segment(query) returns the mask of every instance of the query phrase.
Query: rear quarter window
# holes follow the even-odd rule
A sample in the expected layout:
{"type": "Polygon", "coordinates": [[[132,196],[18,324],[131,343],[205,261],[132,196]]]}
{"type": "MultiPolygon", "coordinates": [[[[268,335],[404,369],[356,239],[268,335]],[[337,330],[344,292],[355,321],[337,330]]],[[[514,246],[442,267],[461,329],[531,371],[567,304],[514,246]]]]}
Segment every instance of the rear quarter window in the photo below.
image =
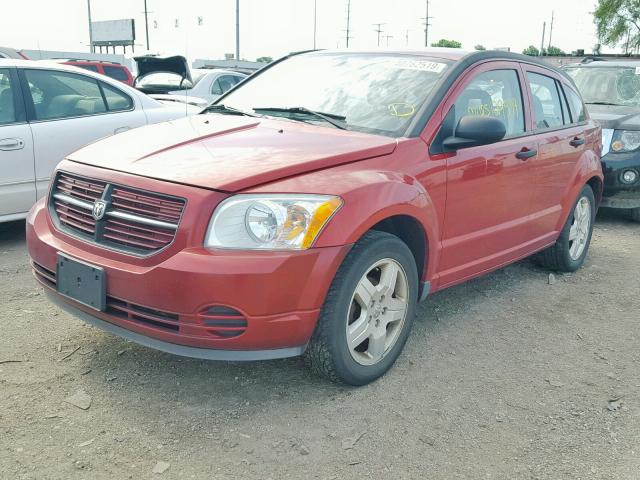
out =
{"type": "Polygon", "coordinates": [[[582,122],[586,120],[586,116],[585,109],[582,99],[573,89],[565,85],[563,85],[564,90],[568,101],[572,117],[573,123],[577,123],[582,122]]]}
{"type": "Polygon", "coordinates": [[[124,68],[106,65],[103,65],[103,68],[105,75],[120,81],[126,82],[129,78],[124,68]]]}

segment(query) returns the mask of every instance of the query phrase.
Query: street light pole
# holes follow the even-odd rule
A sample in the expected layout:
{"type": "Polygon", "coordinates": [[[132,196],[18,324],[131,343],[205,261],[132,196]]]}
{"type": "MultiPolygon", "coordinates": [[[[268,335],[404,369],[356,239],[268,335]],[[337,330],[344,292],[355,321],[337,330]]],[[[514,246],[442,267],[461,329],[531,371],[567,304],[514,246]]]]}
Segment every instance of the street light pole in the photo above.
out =
{"type": "Polygon", "coordinates": [[[314,0],[314,16],[313,45],[313,49],[316,50],[317,30],[317,0],[314,0]]]}
{"type": "Polygon", "coordinates": [[[148,21],[148,17],[147,0],[144,0],[144,11],[145,21],[146,41],[146,46],[148,52],[149,50],[149,36],[148,21]]]}
{"type": "Polygon", "coordinates": [[[90,0],[87,0],[88,15],[89,31],[89,37],[90,53],[94,53],[93,39],[92,28],[91,11],[91,7],[90,0]]]}
{"type": "Polygon", "coordinates": [[[239,61],[240,59],[240,0],[236,0],[236,60],[239,61]]]}

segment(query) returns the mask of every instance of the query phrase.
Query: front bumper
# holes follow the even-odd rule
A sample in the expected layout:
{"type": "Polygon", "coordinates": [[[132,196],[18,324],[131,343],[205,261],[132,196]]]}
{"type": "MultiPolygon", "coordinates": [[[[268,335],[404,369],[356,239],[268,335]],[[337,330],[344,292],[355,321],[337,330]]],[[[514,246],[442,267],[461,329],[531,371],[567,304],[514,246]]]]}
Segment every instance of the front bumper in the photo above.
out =
{"type": "Polygon", "coordinates": [[[94,325],[138,343],[175,354],[201,358],[229,360],[252,360],[287,357],[302,354],[312,333],[329,286],[350,246],[344,246],[312,249],[298,252],[256,252],[217,250],[176,245],[159,255],[128,261],[126,256],[83,243],[56,230],[49,217],[43,200],[36,204],[27,220],[27,241],[35,276],[58,305],[94,325]],[[56,264],[58,252],[105,269],[107,281],[107,310],[103,312],[91,309],[56,292],[56,264]]]}
{"type": "Polygon", "coordinates": [[[608,152],[602,159],[602,163],[604,175],[604,187],[603,198],[601,206],[612,208],[640,208],[640,152],[618,153],[608,152]],[[626,170],[633,170],[638,173],[638,180],[634,183],[630,185],[622,182],[621,177],[626,170]]]}

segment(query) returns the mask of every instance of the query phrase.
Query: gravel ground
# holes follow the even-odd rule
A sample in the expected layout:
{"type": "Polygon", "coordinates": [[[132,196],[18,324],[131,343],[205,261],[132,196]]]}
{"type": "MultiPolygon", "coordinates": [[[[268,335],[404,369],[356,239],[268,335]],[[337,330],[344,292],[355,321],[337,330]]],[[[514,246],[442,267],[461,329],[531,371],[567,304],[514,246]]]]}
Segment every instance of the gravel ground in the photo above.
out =
{"type": "Polygon", "coordinates": [[[137,346],[90,327],[49,305],[33,279],[27,264],[23,222],[0,225],[0,479],[138,479],[155,478],[238,479],[346,479],[367,477],[397,479],[640,479],[640,349],[640,226],[614,214],[600,216],[588,262],[581,271],[549,281],[548,273],[527,260],[474,281],[433,295],[419,310],[415,327],[403,355],[387,375],[370,386],[355,389],[333,385],[309,374],[298,359],[257,363],[220,363],[180,358],[137,346]]]}

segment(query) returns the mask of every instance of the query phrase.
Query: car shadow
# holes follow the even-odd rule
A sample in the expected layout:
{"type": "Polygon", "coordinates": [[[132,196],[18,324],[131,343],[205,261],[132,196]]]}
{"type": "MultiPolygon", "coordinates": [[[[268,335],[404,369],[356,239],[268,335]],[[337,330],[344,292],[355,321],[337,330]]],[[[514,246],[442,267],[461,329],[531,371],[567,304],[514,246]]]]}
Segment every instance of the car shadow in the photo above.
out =
{"type": "Polygon", "coordinates": [[[0,249],[12,249],[24,246],[25,238],[25,220],[15,221],[0,223],[0,249]]]}

